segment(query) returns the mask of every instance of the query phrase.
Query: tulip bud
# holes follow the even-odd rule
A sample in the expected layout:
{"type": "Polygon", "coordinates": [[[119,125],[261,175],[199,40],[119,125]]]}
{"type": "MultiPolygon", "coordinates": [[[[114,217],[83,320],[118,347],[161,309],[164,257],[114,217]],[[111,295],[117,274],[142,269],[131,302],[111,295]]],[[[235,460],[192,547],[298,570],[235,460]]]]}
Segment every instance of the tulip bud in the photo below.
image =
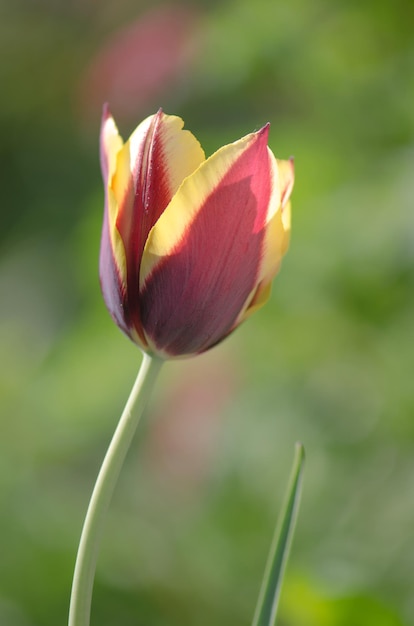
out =
{"type": "Polygon", "coordinates": [[[290,226],[290,196],[294,180],[293,161],[278,161],[267,146],[269,125],[221,148],[206,160],[199,142],[184,126],[180,118],[159,112],[141,123],[124,144],[109,111],[105,106],[101,131],[101,163],[105,189],[105,207],[100,256],[100,282],[106,306],[117,325],[144,351],[164,359],[193,355],[206,351],[224,339],[268,299],[272,282],[288,245],[290,226]]]}

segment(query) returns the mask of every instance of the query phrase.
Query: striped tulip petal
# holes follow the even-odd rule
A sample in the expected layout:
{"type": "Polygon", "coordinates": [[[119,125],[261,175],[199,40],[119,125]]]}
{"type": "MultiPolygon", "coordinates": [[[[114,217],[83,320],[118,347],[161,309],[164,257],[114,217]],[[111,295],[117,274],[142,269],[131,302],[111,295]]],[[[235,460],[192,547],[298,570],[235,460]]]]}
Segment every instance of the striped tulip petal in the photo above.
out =
{"type": "Polygon", "coordinates": [[[107,106],[105,105],[102,120],[100,142],[100,159],[105,191],[105,204],[100,253],[100,277],[101,287],[105,303],[113,319],[122,330],[128,334],[128,329],[123,316],[122,304],[126,289],[126,261],[121,239],[118,232],[114,228],[115,200],[112,188],[112,180],[116,171],[118,153],[124,144],[107,106]]]}
{"type": "Polygon", "coordinates": [[[276,160],[267,145],[269,126],[222,148],[206,160],[197,140],[187,131],[183,131],[183,122],[178,118],[161,112],[143,121],[125,144],[120,140],[113,120],[106,111],[102,127],[102,168],[106,189],[106,204],[101,251],[101,283],[105,301],[114,319],[123,331],[144,350],[164,358],[173,358],[203,352],[219,342],[265,302],[270,292],[271,282],[278,270],[290,238],[289,199],[293,184],[293,162],[276,160]]]}
{"type": "Polygon", "coordinates": [[[138,283],[142,253],[148,233],[168,204],[184,178],[193,172],[204,159],[204,152],[195,137],[188,131],[182,131],[183,123],[180,118],[166,115],[161,111],[143,121],[125,144],[121,140],[109,111],[105,107],[101,135],[101,162],[107,197],[101,248],[101,281],[104,298],[110,313],[122,330],[145,349],[147,347],[140,320],[139,289],[138,283]]]}
{"type": "Polygon", "coordinates": [[[211,157],[190,177],[186,179],[161,217],[150,232],[144,252],[140,281],[141,291],[142,322],[150,346],[155,350],[171,356],[203,352],[230,332],[257,282],[261,268],[272,190],[272,164],[267,147],[268,126],[260,131],[221,149],[211,157]]]}
{"type": "Polygon", "coordinates": [[[293,166],[293,160],[285,161],[276,160],[269,148],[269,154],[272,164],[272,193],[269,210],[269,216],[263,248],[263,255],[257,284],[245,309],[241,311],[237,321],[237,326],[265,304],[270,296],[272,281],[279,270],[282,258],[288,247],[290,235],[290,204],[283,205],[283,197],[289,197],[293,184],[294,171],[293,166]]]}

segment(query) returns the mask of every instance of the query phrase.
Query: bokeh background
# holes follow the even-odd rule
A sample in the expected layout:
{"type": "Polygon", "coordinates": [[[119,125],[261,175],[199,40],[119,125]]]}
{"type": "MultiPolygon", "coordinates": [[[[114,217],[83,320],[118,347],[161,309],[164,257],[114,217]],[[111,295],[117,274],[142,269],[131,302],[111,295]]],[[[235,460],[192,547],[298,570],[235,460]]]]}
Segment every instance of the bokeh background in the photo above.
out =
{"type": "Polygon", "coordinates": [[[97,149],[102,102],[109,101],[125,138],[144,116],[159,109],[182,116],[208,153],[271,121],[271,146],[279,158],[296,157],[292,243],[268,305],[222,345],[198,359],[167,364],[130,452],[108,516],[93,598],[92,626],[247,626],[251,621],[268,549],[289,474],[296,439],[305,442],[307,462],[302,505],[281,601],[280,626],[408,626],[414,624],[414,357],[413,353],[414,219],[414,4],[409,0],[232,0],[163,3],[132,0],[3,0],[0,6],[0,156],[2,188],[0,243],[0,396],[0,626],[54,626],[65,623],[76,548],[87,503],[103,455],[137,371],[141,355],[112,323],[100,297],[97,269],[103,198],[97,149]]]}

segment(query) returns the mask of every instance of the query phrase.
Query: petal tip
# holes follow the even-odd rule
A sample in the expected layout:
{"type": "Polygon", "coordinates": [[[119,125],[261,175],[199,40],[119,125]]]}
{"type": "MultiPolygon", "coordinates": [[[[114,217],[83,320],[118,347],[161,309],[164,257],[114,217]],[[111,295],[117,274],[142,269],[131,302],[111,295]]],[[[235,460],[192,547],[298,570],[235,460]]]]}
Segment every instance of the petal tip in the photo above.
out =
{"type": "Polygon", "coordinates": [[[106,102],[103,104],[102,111],[102,122],[104,122],[110,118],[112,117],[109,106],[109,104],[110,103],[106,102]]]}
{"type": "Polygon", "coordinates": [[[266,138],[268,137],[270,130],[270,122],[267,122],[264,126],[259,129],[256,134],[260,137],[262,137],[262,136],[266,138]]]}

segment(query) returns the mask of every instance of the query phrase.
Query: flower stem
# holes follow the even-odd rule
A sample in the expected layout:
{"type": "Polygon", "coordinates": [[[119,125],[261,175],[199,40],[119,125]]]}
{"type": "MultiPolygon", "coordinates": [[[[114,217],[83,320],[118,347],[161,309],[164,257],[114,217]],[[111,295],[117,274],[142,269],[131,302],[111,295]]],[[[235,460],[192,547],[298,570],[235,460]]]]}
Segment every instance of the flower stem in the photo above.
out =
{"type": "Polygon", "coordinates": [[[145,354],[136,380],[102,464],[90,501],[83,527],[77,555],[72,586],[69,614],[69,626],[89,626],[93,585],[100,541],[106,514],[119,474],[137,426],[163,361],[145,354]]]}

